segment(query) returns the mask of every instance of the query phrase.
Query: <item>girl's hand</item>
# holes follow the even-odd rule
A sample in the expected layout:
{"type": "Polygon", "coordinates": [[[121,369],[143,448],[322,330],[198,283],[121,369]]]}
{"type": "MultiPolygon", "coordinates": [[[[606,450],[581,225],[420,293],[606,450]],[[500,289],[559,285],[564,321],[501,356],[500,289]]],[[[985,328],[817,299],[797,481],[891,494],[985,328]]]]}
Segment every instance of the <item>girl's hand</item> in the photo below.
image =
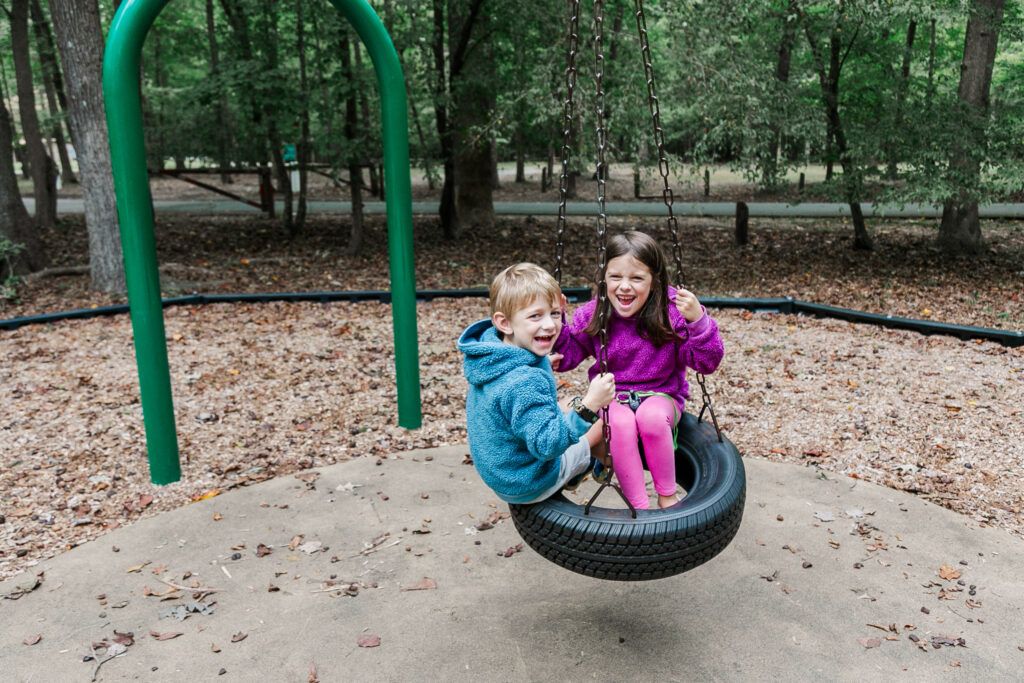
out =
{"type": "Polygon", "coordinates": [[[548,355],[553,371],[557,371],[561,360],[565,356],[562,354],[553,352],[548,355]]]}
{"type": "Polygon", "coordinates": [[[703,310],[699,301],[693,293],[685,289],[679,288],[675,298],[675,304],[677,309],[689,323],[697,322],[703,315],[703,310]]]}

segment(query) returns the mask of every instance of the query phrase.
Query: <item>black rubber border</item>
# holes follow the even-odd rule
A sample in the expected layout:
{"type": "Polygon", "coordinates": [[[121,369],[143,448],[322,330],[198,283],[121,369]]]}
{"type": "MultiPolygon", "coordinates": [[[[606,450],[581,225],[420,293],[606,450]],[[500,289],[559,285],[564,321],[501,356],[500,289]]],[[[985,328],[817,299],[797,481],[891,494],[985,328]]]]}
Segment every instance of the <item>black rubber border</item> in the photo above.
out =
{"type": "MultiPolygon", "coordinates": [[[[742,309],[754,312],[771,312],[806,315],[880,326],[885,328],[910,330],[925,335],[946,335],[966,340],[977,339],[993,341],[1007,347],[1024,347],[1024,332],[958,325],[869,313],[786,298],[727,298],[709,297],[700,300],[707,308],[742,309]]],[[[391,303],[392,293],[386,290],[366,290],[347,292],[265,293],[249,294],[197,294],[163,299],[163,307],[188,306],[222,303],[313,302],[350,302],[373,301],[391,303]]],[[[27,325],[48,324],[69,319],[80,319],[129,313],[129,306],[125,304],[69,311],[4,320],[0,320],[0,330],[13,330],[27,325]]],[[[430,301],[436,298],[487,298],[488,292],[483,289],[456,289],[452,290],[417,290],[416,299],[422,301],[430,301]]],[[[590,299],[591,289],[584,287],[563,289],[567,297],[574,302],[590,299]]]]}

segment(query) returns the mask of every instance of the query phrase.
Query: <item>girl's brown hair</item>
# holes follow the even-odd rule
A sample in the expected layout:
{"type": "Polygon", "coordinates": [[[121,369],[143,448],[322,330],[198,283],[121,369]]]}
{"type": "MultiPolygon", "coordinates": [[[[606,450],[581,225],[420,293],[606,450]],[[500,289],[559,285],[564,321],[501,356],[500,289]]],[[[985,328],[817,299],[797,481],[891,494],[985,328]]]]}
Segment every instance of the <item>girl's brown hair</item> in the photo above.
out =
{"type": "MultiPolygon", "coordinates": [[[[651,290],[647,300],[636,316],[639,333],[656,346],[681,339],[671,327],[668,310],[667,289],[669,283],[666,258],[659,244],[647,234],[637,231],[628,231],[611,237],[607,245],[606,258],[608,262],[620,256],[631,255],[648,268],[652,276],[651,290]]],[[[599,301],[594,314],[585,330],[588,335],[595,336],[600,332],[601,307],[607,315],[611,315],[611,307],[610,300],[606,299],[603,303],[599,301]]]]}

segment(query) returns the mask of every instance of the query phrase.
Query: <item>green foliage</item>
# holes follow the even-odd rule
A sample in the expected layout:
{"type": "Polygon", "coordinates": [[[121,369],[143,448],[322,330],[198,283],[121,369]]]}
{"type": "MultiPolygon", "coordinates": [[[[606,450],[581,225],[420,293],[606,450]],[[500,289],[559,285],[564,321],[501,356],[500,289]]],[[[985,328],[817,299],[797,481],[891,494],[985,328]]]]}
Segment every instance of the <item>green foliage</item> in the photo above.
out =
{"type": "Polygon", "coordinates": [[[0,274],[4,274],[4,278],[0,285],[0,299],[13,300],[17,299],[17,286],[20,282],[21,278],[14,273],[14,259],[23,249],[24,245],[14,243],[5,237],[0,236],[0,274]]]}
{"type": "MultiPolygon", "coordinates": [[[[990,113],[986,121],[972,121],[956,102],[969,1],[965,0],[684,0],[645,4],[662,131],[673,167],[683,160],[698,174],[705,165],[725,163],[766,188],[778,187],[788,170],[831,160],[838,172],[828,189],[838,198],[868,187],[872,196],[897,201],[939,202],[957,193],[990,202],[1008,198],[1024,188],[1024,11],[1019,0],[1008,1],[995,62],[990,113]],[[828,138],[822,87],[810,42],[816,40],[827,68],[833,38],[840,46],[838,105],[848,149],[840,160],[828,138]],[[951,171],[948,158],[967,128],[980,143],[971,147],[983,170],[980,179],[951,171]],[[788,37],[791,55],[788,78],[778,78],[779,54],[788,37]],[[916,29],[911,47],[906,42],[912,21],[916,29]],[[839,161],[845,161],[848,177],[842,177],[839,161]]],[[[222,138],[230,130],[230,157],[241,165],[268,159],[267,129],[257,123],[261,114],[272,117],[284,143],[295,143],[303,105],[308,105],[314,158],[342,169],[350,158],[375,159],[380,153],[377,82],[365,50],[349,76],[342,67],[339,48],[343,34],[357,42],[349,26],[329,3],[300,0],[216,0],[214,11],[220,70],[211,72],[204,0],[175,0],[162,12],[146,43],[143,67],[148,146],[156,158],[213,161],[222,138]],[[307,89],[301,93],[296,32],[298,1],[304,14],[307,89]],[[361,125],[350,135],[345,135],[345,102],[352,95],[359,99],[361,125]],[[237,7],[249,42],[228,19],[224,7],[237,7]],[[227,102],[226,120],[220,119],[220,98],[227,102]]],[[[467,59],[493,59],[486,84],[496,95],[492,112],[470,132],[496,140],[499,159],[512,159],[519,149],[535,160],[560,149],[565,87],[567,5],[543,0],[486,3],[489,53],[478,55],[470,44],[467,59]]],[[[657,161],[632,1],[605,0],[605,110],[612,160],[650,168],[657,161]]],[[[434,51],[434,0],[376,3],[403,63],[410,106],[410,145],[413,158],[437,160],[441,148],[434,114],[440,108],[452,115],[446,89],[438,95],[439,78],[450,79],[451,73],[437,74],[434,51]]],[[[592,44],[592,3],[581,2],[576,109],[578,131],[572,151],[574,169],[592,169],[594,154],[594,54],[592,44]]],[[[454,50],[445,26],[445,55],[454,50]]],[[[441,0],[446,11],[454,0],[441,0]]]]}

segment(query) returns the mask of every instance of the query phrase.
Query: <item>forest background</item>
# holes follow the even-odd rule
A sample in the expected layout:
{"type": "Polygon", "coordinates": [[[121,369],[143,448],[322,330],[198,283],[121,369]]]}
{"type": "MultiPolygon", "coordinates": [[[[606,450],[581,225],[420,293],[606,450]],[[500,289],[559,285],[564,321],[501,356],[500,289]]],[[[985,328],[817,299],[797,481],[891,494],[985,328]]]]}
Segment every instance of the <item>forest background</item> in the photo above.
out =
{"type": "MultiPolygon", "coordinates": [[[[573,122],[566,192],[570,199],[593,172],[595,46],[600,46],[609,162],[633,168],[645,180],[658,179],[660,138],[676,183],[699,185],[705,169],[721,164],[744,176],[758,196],[800,200],[791,172],[820,164],[825,172],[813,196],[850,204],[853,248],[869,249],[874,245],[859,202],[923,202],[944,206],[934,240],[945,252],[977,259],[986,251],[977,204],[1019,200],[1024,183],[1024,24],[1021,3],[1007,0],[865,0],[650,3],[646,8],[619,0],[598,2],[604,29],[601,43],[591,39],[593,5],[580,6],[575,106],[564,107],[570,2],[483,0],[374,0],[372,4],[393,38],[407,77],[411,156],[440,202],[439,217],[429,225],[437,241],[463,240],[493,226],[499,162],[513,162],[520,182],[528,163],[538,161],[557,177],[567,111],[573,122]],[[643,74],[638,26],[653,58],[657,97],[652,99],[643,74]],[[662,133],[652,135],[651,110],[658,112],[662,133]]],[[[176,0],[161,12],[144,45],[140,77],[149,169],[217,168],[221,185],[230,185],[243,171],[269,167],[284,208],[279,227],[288,241],[307,233],[307,199],[317,173],[355,200],[346,249],[358,254],[365,238],[361,204],[366,192],[379,191],[380,140],[376,83],[370,61],[350,27],[329,3],[303,0],[176,0]]],[[[56,225],[56,187],[82,183],[92,290],[113,293],[125,290],[99,81],[104,37],[117,6],[88,0],[4,0],[0,39],[0,255],[5,297],[16,296],[17,277],[51,264],[44,235],[56,225]],[[35,216],[26,213],[21,194],[35,197],[35,216]]]]}

